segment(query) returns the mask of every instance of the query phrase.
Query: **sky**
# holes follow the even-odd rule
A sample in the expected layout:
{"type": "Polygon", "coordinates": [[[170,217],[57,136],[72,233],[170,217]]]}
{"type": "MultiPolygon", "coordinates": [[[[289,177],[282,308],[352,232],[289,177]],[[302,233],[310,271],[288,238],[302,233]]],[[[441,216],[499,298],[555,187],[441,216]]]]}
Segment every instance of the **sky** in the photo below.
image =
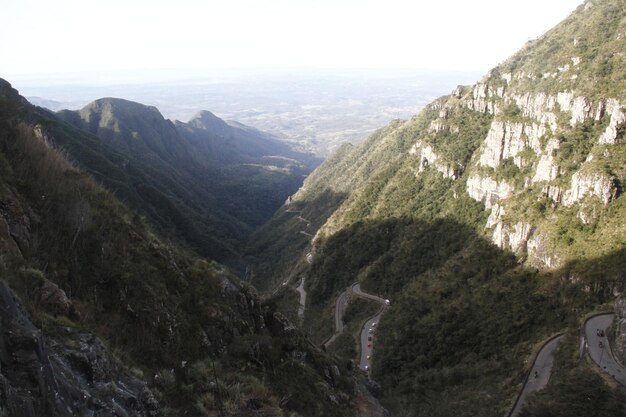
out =
{"type": "Polygon", "coordinates": [[[106,0],[0,0],[1,19],[0,30],[0,78],[37,74],[63,74],[94,71],[121,71],[155,69],[180,70],[214,70],[234,68],[407,68],[486,71],[511,55],[528,40],[539,36],[563,19],[580,4],[582,0],[226,0],[106,0]]]}

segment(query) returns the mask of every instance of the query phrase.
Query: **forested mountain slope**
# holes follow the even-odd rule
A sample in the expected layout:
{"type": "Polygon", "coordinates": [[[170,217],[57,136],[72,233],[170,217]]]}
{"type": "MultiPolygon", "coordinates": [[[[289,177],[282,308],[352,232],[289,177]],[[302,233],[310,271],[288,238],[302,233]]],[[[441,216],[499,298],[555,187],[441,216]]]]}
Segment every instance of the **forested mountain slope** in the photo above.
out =
{"type": "MultiPolygon", "coordinates": [[[[311,344],[306,337],[280,314],[261,302],[251,288],[244,287],[219,264],[198,258],[178,246],[159,238],[139,215],[131,211],[87,173],[71,163],[59,152],[56,133],[85,147],[86,154],[105,164],[108,160],[90,149],[101,140],[88,134],[72,137],[78,131],[44,114],[37,113],[6,81],[0,81],[0,332],[0,414],[15,417],[93,415],[106,416],[146,416],[267,415],[336,416],[353,415],[353,381],[335,361],[311,344]],[[80,139],[93,141],[81,145],[80,139]]],[[[116,165],[101,165],[100,181],[116,172],[116,165]]]]}
{"type": "Polygon", "coordinates": [[[80,165],[115,192],[118,197],[146,216],[162,232],[178,237],[199,253],[232,265],[237,266],[242,243],[252,231],[267,220],[289,195],[296,191],[304,178],[318,163],[317,159],[259,131],[241,125],[232,126],[208,112],[202,112],[188,123],[172,122],[163,118],[156,108],[121,99],[106,98],[95,101],[78,111],[63,110],[55,115],[33,107],[32,117],[44,134],[61,147],[80,165]]]}
{"type": "MultiPolygon", "coordinates": [[[[394,122],[357,147],[346,147],[316,170],[292,200],[254,237],[249,252],[258,264],[255,275],[260,287],[305,276],[309,292],[305,326],[321,341],[333,331],[318,318],[330,316],[333,297],[355,280],[368,291],[390,297],[393,305],[380,322],[372,373],[382,387],[384,403],[397,415],[467,415],[500,416],[506,414],[524,378],[525,366],[534,344],[560,330],[572,331],[552,391],[578,398],[584,393],[584,378],[591,378],[587,368],[570,371],[563,364],[579,366],[575,359],[578,323],[583,313],[613,301],[626,285],[626,201],[622,193],[626,177],[626,3],[622,0],[586,1],[561,24],[527,45],[472,86],[459,86],[449,95],[434,101],[411,120],[394,122]],[[294,222],[295,211],[307,214],[314,240],[292,232],[303,226],[294,222]],[[305,254],[314,254],[312,264],[303,261],[305,254]]],[[[618,404],[614,392],[601,386],[609,404],[618,404]]],[[[555,415],[566,415],[580,405],[573,401],[555,415]]]]}

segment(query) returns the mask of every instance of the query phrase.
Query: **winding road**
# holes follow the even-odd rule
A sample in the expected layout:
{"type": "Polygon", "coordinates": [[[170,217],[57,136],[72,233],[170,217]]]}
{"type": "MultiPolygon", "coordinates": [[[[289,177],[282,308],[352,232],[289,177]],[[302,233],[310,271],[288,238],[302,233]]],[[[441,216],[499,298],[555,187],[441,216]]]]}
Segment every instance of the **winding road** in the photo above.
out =
{"type": "Polygon", "coordinates": [[[354,294],[362,298],[365,298],[379,303],[382,306],[375,316],[366,321],[361,330],[360,340],[361,342],[361,351],[359,367],[363,370],[367,370],[369,375],[369,371],[371,368],[371,358],[373,355],[373,345],[375,338],[376,328],[373,324],[377,324],[385,311],[387,307],[385,299],[369,294],[363,292],[360,288],[360,284],[354,284],[352,287],[354,294]],[[372,329],[372,334],[368,331],[372,329]],[[371,337],[372,340],[367,340],[371,337]]]}
{"type": "Polygon", "coordinates": [[[607,330],[610,326],[614,317],[614,313],[607,313],[594,316],[590,318],[585,322],[584,329],[584,334],[586,342],[586,347],[590,357],[600,368],[601,370],[609,375],[623,386],[626,386],[626,371],[615,359],[612,353],[608,339],[606,336],[607,330]]]}
{"type": "MultiPolygon", "coordinates": [[[[606,334],[614,318],[614,313],[604,313],[590,317],[585,321],[582,345],[587,351],[589,356],[598,367],[622,385],[626,387],[626,371],[615,359],[611,350],[609,341],[606,334]]],[[[510,417],[515,417],[521,410],[526,403],[527,396],[531,393],[543,389],[548,383],[554,360],[554,353],[563,337],[562,334],[547,340],[538,353],[532,368],[513,408],[509,414],[510,417]]]]}
{"type": "Polygon", "coordinates": [[[549,380],[554,361],[554,354],[564,335],[560,334],[547,340],[537,354],[530,373],[527,375],[525,383],[508,417],[515,417],[526,404],[528,395],[544,388],[547,384],[549,380]]]}
{"type": "Polygon", "coordinates": [[[343,331],[343,316],[347,307],[349,294],[352,292],[352,286],[350,286],[339,295],[336,300],[335,305],[335,333],[323,344],[326,348],[332,344],[336,339],[343,331]]]}
{"type": "MultiPolygon", "coordinates": [[[[344,330],[343,317],[351,294],[361,298],[369,299],[380,304],[380,310],[363,324],[360,335],[361,352],[359,367],[369,375],[377,324],[388,306],[385,299],[363,292],[360,288],[360,284],[356,283],[348,287],[338,296],[335,302],[335,333],[323,345],[328,348],[344,330]]],[[[626,386],[626,370],[614,359],[606,333],[614,318],[614,313],[605,313],[593,316],[585,321],[583,343],[591,359],[606,373],[623,386],[626,386]]],[[[560,343],[564,339],[564,334],[558,334],[545,341],[535,358],[524,384],[508,416],[509,417],[516,417],[526,404],[529,395],[546,387],[549,381],[554,363],[554,355],[560,343]]],[[[299,288],[304,286],[302,282],[299,288]]]]}
{"type": "Polygon", "coordinates": [[[324,343],[325,348],[330,346],[343,331],[344,327],[343,322],[343,316],[347,307],[350,295],[352,294],[358,297],[371,300],[380,304],[381,307],[375,316],[369,318],[362,326],[360,334],[360,344],[361,350],[359,368],[369,373],[371,366],[371,360],[376,330],[375,323],[378,323],[382,315],[387,308],[386,299],[361,291],[360,284],[356,283],[345,289],[337,298],[335,304],[335,334],[324,343]]]}

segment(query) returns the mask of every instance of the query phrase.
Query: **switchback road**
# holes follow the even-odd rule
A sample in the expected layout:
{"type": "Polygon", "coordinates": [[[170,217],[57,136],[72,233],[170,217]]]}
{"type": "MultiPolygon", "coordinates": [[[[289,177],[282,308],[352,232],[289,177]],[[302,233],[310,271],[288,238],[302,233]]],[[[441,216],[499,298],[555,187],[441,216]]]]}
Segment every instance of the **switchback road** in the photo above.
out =
{"type": "Polygon", "coordinates": [[[536,391],[543,389],[547,384],[549,380],[554,361],[554,354],[564,335],[561,334],[548,340],[539,351],[536,357],[531,370],[513,408],[509,414],[510,417],[515,417],[521,410],[526,403],[528,395],[536,391]]]}
{"type": "MultiPolygon", "coordinates": [[[[614,313],[606,313],[594,316],[586,320],[584,327],[583,341],[590,358],[606,373],[622,385],[626,387],[626,371],[615,359],[611,350],[609,341],[606,335],[614,317],[614,313]]],[[[520,394],[509,416],[514,417],[519,413],[525,404],[527,396],[531,393],[542,389],[547,385],[553,364],[553,355],[564,335],[560,335],[547,341],[538,354],[520,394]]]]}
{"type": "Polygon", "coordinates": [[[376,328],[375,323],[378,323],[387,306],[387,300],[377,296],[363,292],[360,288],[360,284],[356,283],[350,286],[337,297],[335,304],[335,334],[323,344],[326,347],[330,346],[343,331],[344,327],[343,322],[343,316],[347,307],[350,295],[353,295],[379,303],[381,307],[375,315],[367,320],[361,328],[360,339],[360,358],[359,367],[365,371],[369,371],[370,367],[376,328]]]}
{"type": "Polygon", "coordinates": [[[348,297],[352,290],[352,286],[350,286],[337,297],[335,304],[335,332],[332,337],[325,342],[324,345],[326,347],[330,346],[335,340],[343,331],[343,316],[348,303],[348,297]]]}
{"type": "Polygon", "coordinates": [[[359,367],[363,370],[369,371],[371,368],[371,360],[373,353],[373,347],[376,330],[375,324],[378,323],[387,306],[386,304],[386,300],[380,297],[362,292],[359,284],[354,284],[352,288],[355,295],[374,301],[380,304],[381,308],[374,317],[368,319],[361,329],[360,341],[361,345],[361,351],[359,367]]]}
{"type": "Polygon", "coordinates": [[[592,317],[587,320],[584,327],[584,334],[586,341],[587,350],[591,358],[604,372],[608,374],[623,386],[626,386],[626,372],[622,366],[614,359],[607,336],[606,335],[614,317],[613,312],[592,317]]]}

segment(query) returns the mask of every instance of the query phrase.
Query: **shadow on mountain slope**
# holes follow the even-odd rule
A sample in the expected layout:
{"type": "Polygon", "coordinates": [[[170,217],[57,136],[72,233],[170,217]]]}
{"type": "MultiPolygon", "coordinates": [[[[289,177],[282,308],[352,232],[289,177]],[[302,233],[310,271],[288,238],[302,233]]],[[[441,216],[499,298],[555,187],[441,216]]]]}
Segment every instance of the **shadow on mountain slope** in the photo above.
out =
{"type": "MultiPolygon", "coordinates": [[[[396,415],[472,415],[501,416],[507,412],[524,378],[525,360],[530,356],[533,345],[559,329],[577,325],[577,320],[583,312],[611,299],[614,292],[622,292],[626,281],[623,266],[626,252],[621,250],[601,259],[578,260],[558,271],[544,272],[521,265],[513,254],[499,249],[472,228],[451,219],[439,219],[429,222],[408,218],[394,218],[385,220],[357,222],[320,243],[320,249],[307,277],[311,303],[305,319],[305,327],[316,327],[311,321],[334,300],[334,296],[352,282],[359,281],[367,291],[389,298],[392,306],[381,320],[376,347],[373,375],[383,388],[383,403],[396,415]]],[[[322,340],[326,334],[319,334],[316,339],[322,340]]]]}
{"type": "Polygon", "coordinates": [[[339,193],[326,189],[310,201],[305,200],[285,204],[270,220],[251,236],[246,253],[248,259],[254,266],[252,282],[261,292],[277,288],[284,280],[294,276],[307,265],[306,254],[312,250],[311,241],[318,230],[347,197],[347,193],[339,193]]]}
{"type": "Polygon", "coordinates": [[[55,149],[62,151],[99,182],[115,193],[116,197],[147,218],[160,233],[184,243],[200,254],[239,269],[242,264],[241,253],[250,233],[268,220],[287,198],[299,188],[304,178],[319,162],[313,155],[290,149],[290,145],[243,127],[234,127],[222,122],[225,137],[214,137],[213,132],[191,127],[186,130],[163,118],[156,108],[119,99],[100,99],[78,112],[64,111],[55,114],[30,104],[5,81],[0,79],[0,97],[3,102],[3,115],[13,112],[29,125],[35,126],[39,136],[55,149]]]}

